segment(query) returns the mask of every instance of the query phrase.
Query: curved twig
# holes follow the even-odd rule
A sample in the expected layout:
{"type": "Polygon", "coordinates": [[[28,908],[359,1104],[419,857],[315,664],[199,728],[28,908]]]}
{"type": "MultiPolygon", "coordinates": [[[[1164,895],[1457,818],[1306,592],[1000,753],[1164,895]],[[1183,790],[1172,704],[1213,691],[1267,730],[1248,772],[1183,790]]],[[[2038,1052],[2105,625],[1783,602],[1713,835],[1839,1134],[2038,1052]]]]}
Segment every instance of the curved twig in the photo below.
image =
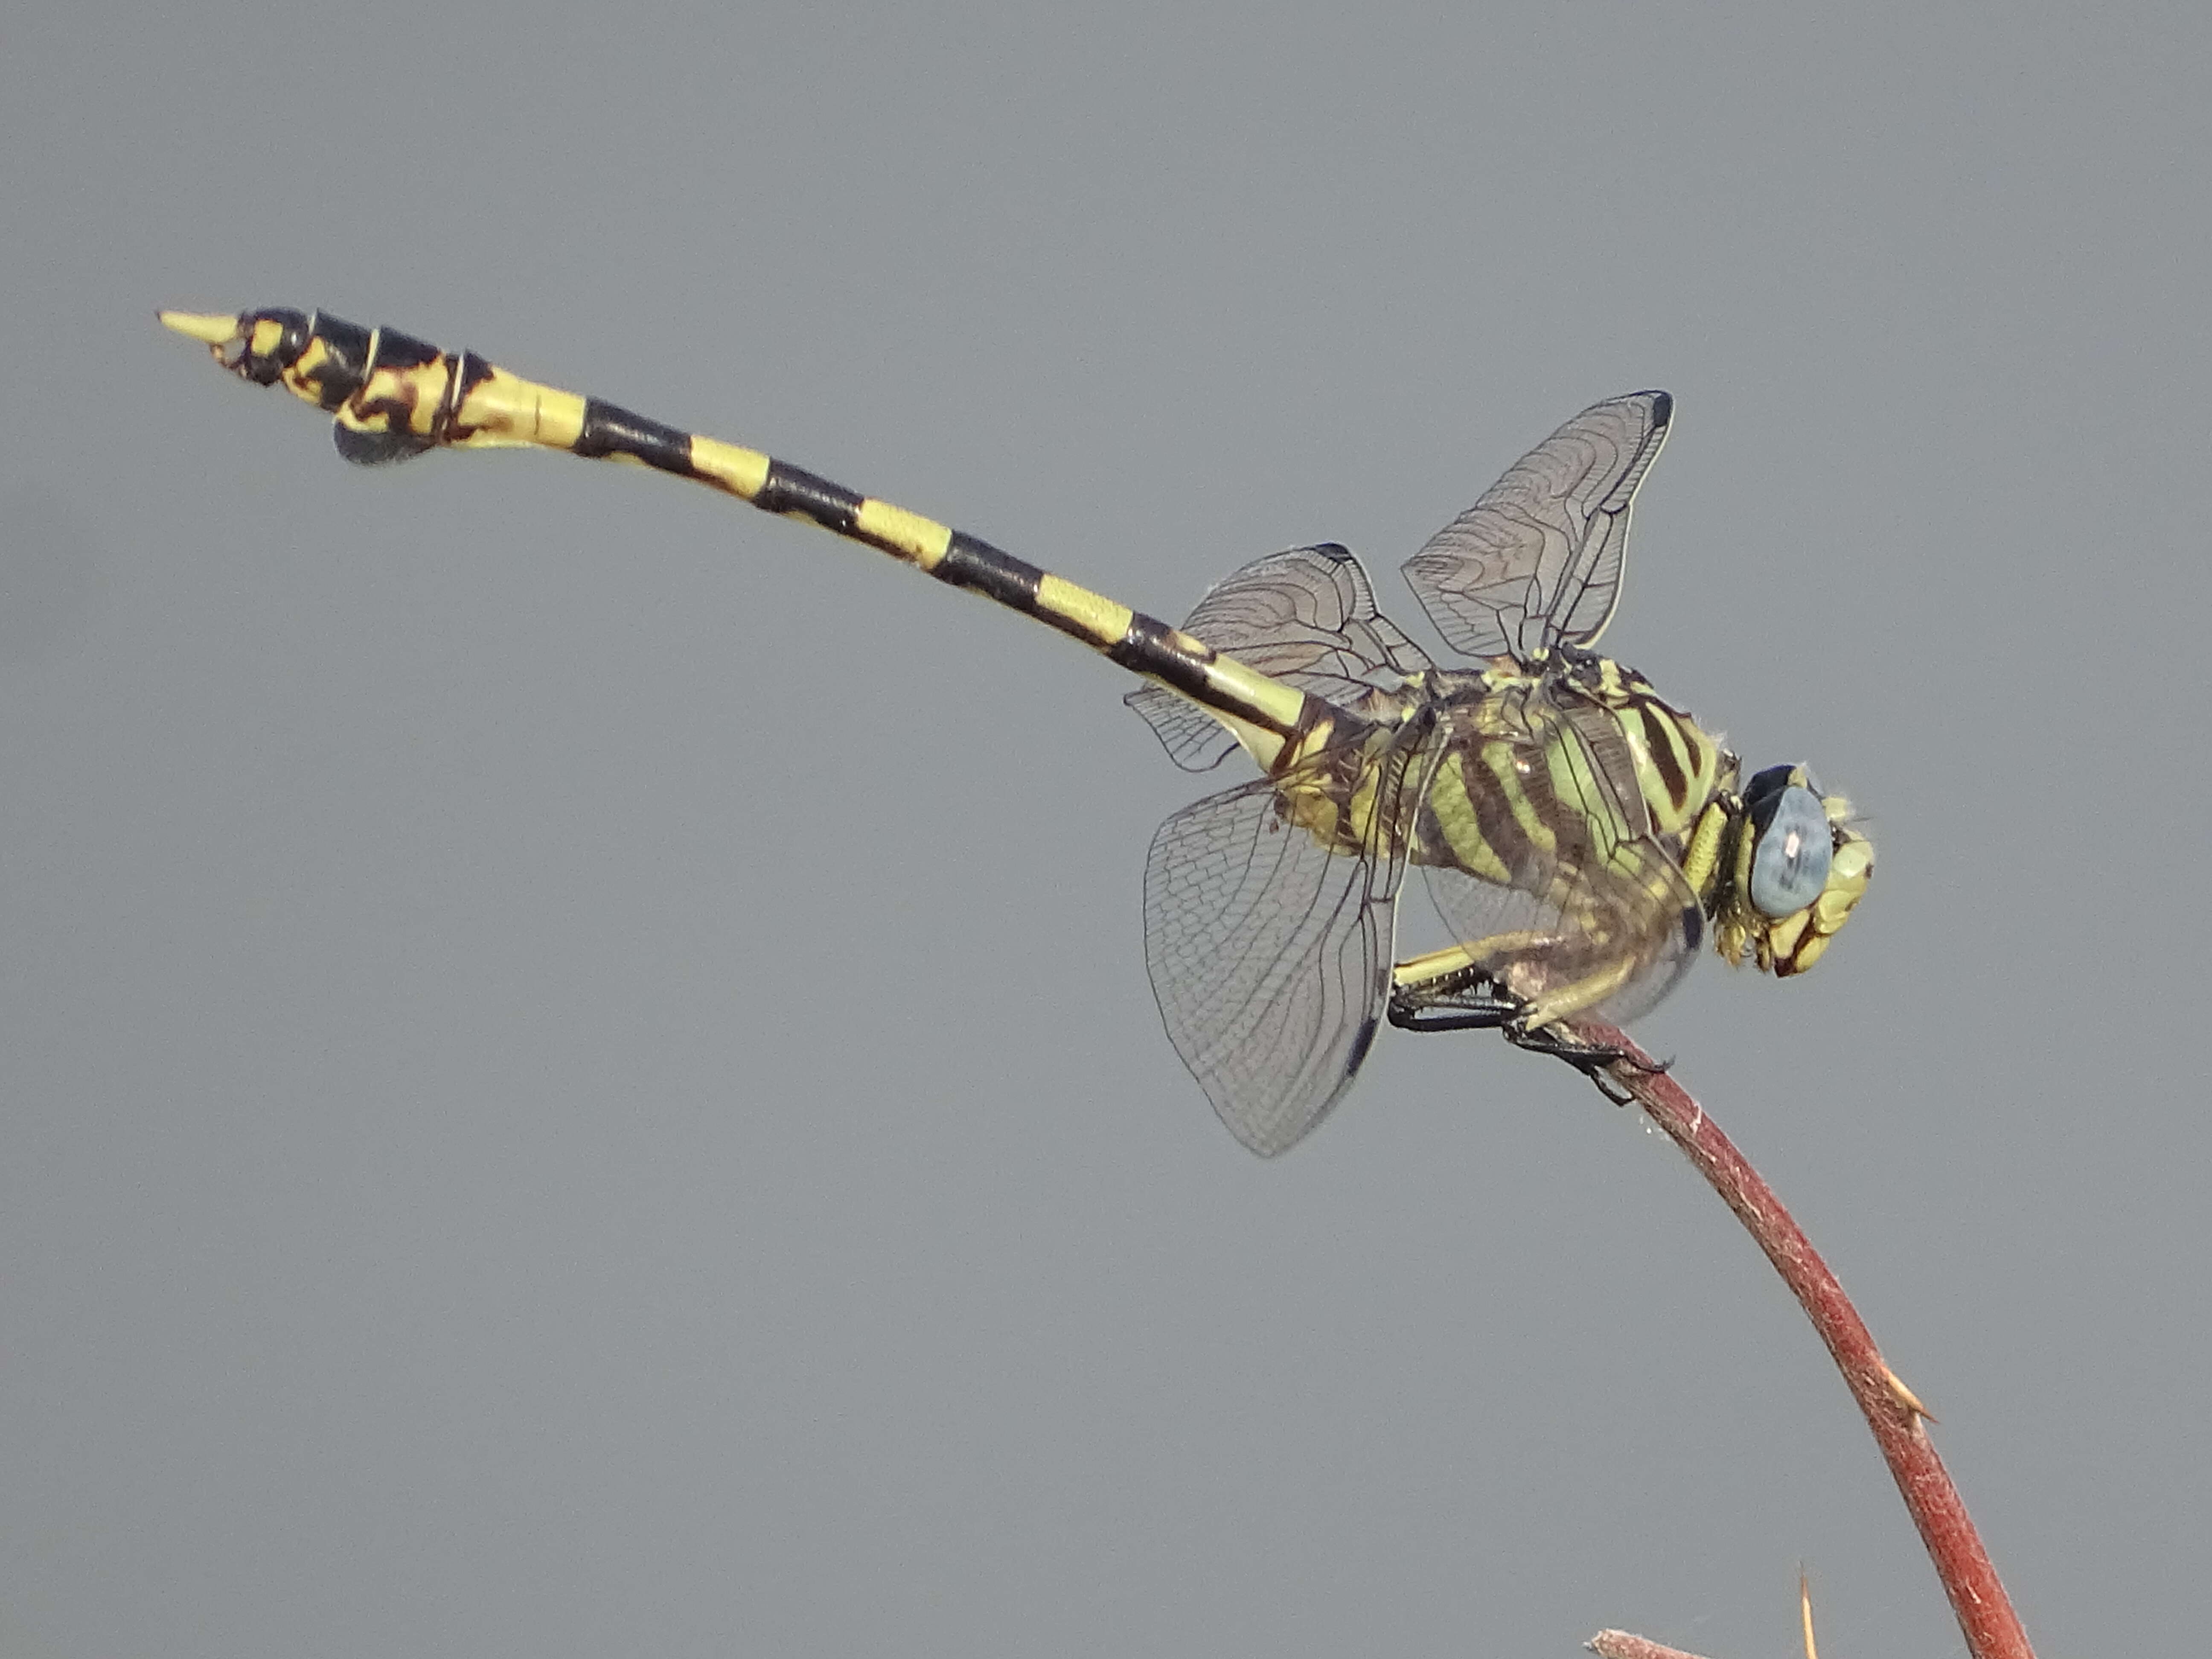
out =
{"type": "Polygon", "coordinates": [[[1631,1097],[1688,1157],[1746,1227],[1804,1309],[1868,1422],[1953,1606],[1973,1659],[2033,1659],[2033,1649],[1960,1498],[1925,1430],[1930,1416],[1906,1385],[1890,1370],[1842,1287],[1770,1187],[1693,1098],[1627,1036],[1612,1027],[1584,1023],[1571,1034],[1576,1042],[1618,1051],[1621,1058],[1588,1069],[1601,1090],[1631,1097]]]}

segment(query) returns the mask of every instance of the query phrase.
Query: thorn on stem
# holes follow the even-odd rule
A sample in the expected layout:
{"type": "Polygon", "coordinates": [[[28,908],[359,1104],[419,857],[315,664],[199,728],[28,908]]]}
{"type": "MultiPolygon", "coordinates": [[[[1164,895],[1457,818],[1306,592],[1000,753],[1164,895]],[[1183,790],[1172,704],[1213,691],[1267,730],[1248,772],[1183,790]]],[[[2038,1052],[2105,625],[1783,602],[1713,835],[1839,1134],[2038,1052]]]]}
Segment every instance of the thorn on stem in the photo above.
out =
{"type": "Polygon", "coordinates": [[[1698,1656],[1661,1644],[1630,1632],[1609,1629],[1597,1632],[1584,1644],[1589,1650],[1599,1655],[1601,1659],[1698,1659],[1698,1656]]]}
{"type": "Polygon", "coordinates": [[[1881,1368],[1884,1382],[1894,1399],[1911,1419],[1936,1422],[1939,1420],[1929,1411],[1908,1386],[1885,1363],[1881,1368]]]}

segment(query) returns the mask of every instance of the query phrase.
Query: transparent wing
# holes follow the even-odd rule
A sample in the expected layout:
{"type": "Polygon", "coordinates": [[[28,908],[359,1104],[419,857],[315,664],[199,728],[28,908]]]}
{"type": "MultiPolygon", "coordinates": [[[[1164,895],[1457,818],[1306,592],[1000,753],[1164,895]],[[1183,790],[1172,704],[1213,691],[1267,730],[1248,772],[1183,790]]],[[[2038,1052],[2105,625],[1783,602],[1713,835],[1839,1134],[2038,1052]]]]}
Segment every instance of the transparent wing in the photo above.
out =
{"type": "Polygon", "coordinates": [[[1405,866],[1393,812],[1376,811],[1356,849],[1328,844],[1291,821],[1290,800],[1308,786],[1348,800],[1350,785],[1379,767],[1378,799],[1404,799],[1404,754],[1394,751],[1369,764],[1354,756],[1324,757],[1301,773],[1219,793],[1170,817],[1152,841],[1146,880],[1146,963],[1169,1037],[1234,1136],[1260,1156],[1277,1155],[1309,1133],[1342,1095],[1368,1050],[1383,1013],[1390,984],[1395,902],[1405,866]]]}
{"type": "MultiPolygon", "coordinates": [[[[1433,666],[1421,650],[1377,611],[1371,582],[1352,553],[1332,543],[1268,555],[1239,568],[1209,589],[1182,628],[1215,649],[1330,702],[1349,706],[1370,689],[1395,690],[1406,678],[1433,666]]],[[[1150,723],[1176,763],[1193,771],[1211,769],[1237,747],[1234,737],[1199,708],[1161,687],[1146,686],[1129,694],[1124,701],[1150,723]]]]}
{"type": "Polygon", "coordinates": [[[1702,911],[1672,848],[1652,835],[1626,757],[1590,742],[1583,722],[1554,705],[1542,687],[1533,688],[1483,732],[1447,733],[1443,757],[1425,798],[1432,812],[1463,815],[1491,855],[1479,870],[1465,860],[1425,862],[1424,873],[1435,907],[1455,939],[1504,988],[1521,1000],[1587,988],[1601,992],[1588,1011],[1613,1021],[1632,1018],[1661,1000],[1693,960],[1702,935],[1702,911]]]}
{"type": "Polygon", "coordinates": [[[1455,649],[1474,658],[1510,653],[1522,659],[1559,642],[1588,647],[1602,633],[1617,602],[1632,498],[1664,441],[1671,416],[1672,398],[1662,391],[1645,391],[1601,402],[1578,414],[1513,465],[1477,503],[1437,534],[1402,568],[1406,579],[1439,631],[1455,649]]]}

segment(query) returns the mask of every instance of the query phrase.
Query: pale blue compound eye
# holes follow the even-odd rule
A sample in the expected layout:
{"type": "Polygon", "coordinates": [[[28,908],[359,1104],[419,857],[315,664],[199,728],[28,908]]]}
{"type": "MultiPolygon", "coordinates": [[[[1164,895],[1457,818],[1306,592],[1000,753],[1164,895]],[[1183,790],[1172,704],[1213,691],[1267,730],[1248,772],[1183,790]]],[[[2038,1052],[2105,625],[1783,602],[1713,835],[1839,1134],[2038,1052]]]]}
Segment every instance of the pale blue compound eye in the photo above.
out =
{"type": "Polygon", "coordinates": [[[1767,918],[1779,920],[1810,905],[1826,886],[1833,852],[1831,830],[1820,799],[1806,787],[1792,784],[1780,792],[1771,817],[1764,825],[1753,824],[1757,836],[1749,882],[1749,895],[1753,906],[1767,918]]]}

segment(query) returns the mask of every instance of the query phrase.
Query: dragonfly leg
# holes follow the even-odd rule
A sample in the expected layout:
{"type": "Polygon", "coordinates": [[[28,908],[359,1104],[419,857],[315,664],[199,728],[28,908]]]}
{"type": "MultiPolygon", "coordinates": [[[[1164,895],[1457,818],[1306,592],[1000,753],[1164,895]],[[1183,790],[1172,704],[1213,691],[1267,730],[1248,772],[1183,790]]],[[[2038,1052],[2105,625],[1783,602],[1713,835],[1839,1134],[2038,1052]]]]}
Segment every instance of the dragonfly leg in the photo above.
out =
{"type": "Polygon", "coordinates": [[[1531,1000],[1508,990],[1497,973],[1475,963],[1465,952],[1441,951],[1399,965],[1387,1015],[1393,1026],[1419,1032],[1498,1030],[1516,1047],[1562,1060],[1586,1075],[1616,1104],[1628,1104],[1631,1098],[1608,1075],[1610,1067],[1630,1058],[1629,1051],[1616,1045],[1583,1042],[1563,1034],[1556,1026],[1564,1015],[1546,1006],[1563,1000],[1583,1006],[1572,991],[1531,1000]]]}
{"type": "Polygon", "coordinates": [[[1409,1030],[1427,1032],[1505,1029],[1517,1020],[1523,1011],[1519,1000],[1493,988],[1486,980],[1462,990],[1441,994],[1416,994],[1402,989],[1394,992],[1388,1006],[1388,1018],[1394,1026],[1409,1030]]]}
{"type": "Polygon", "coordinates": [[[1634,1097],[1610,1075],[1611,1068],[1624,1062],[1647,1074],[1664,1073],[1673,1062],[1645,1062],[1619,1045],[1579,1041],[1532,1024],[1525,1018],[1506,1022],[1502,1029],[1508,1040],[1521,1048],[1560,1059],[1587,1076],[1615,1105],[1631,1105],[1634,1097]]]}
{"type": "Polygon", "coordinates": [[[1611,1074],[1611,1068],[1625,1060],[1652,1072],[1667,1070],[1665,1064],[1647,1067],[1619,1045],[1581,1042],[1535,1022],[1534,1005],[1504,989],[1493,977],[1471,966],[1462,973],[1395,988],[1388,1006],[1388,1017],[1393,1026],[1421,1033],[1497,1029],[1518,1048],[1562,1060],[1589,1079],[1615,1105],[1631,1105],[1634,1098],[1611,1074]]]}

